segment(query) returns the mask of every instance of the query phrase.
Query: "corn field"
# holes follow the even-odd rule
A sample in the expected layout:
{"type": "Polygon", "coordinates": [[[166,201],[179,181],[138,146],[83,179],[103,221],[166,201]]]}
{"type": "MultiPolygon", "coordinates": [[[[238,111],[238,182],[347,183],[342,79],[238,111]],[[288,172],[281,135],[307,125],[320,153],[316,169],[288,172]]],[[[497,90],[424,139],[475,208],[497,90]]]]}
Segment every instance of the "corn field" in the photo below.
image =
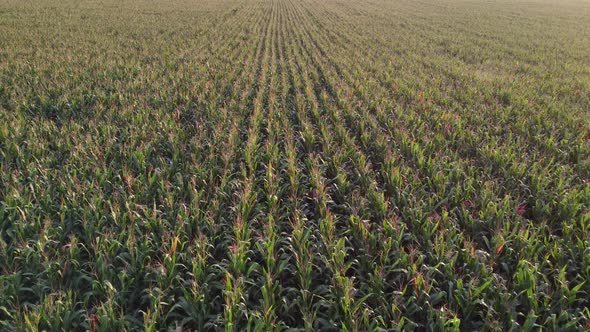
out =
{"type": "Polygon", "coordinates": [[[0,0],[0,331],[410,331],[589,331],[590,327],[590,2],[579,0],[420,0],[0,0]]]}

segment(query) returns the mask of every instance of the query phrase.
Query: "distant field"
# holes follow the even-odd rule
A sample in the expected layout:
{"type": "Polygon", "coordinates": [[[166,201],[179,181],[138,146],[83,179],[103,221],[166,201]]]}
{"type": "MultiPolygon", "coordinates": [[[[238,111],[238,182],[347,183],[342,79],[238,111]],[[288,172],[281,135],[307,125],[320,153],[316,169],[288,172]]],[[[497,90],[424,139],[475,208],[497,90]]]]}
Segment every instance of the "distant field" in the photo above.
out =
{"type": "Polygon", "coordinates": [[[105,331],[310,330],[383,331],[387,330],[470,331],[590,330],[590,1],[337,0],[0,0],[0,331],[73,330],[105,331]]]}

